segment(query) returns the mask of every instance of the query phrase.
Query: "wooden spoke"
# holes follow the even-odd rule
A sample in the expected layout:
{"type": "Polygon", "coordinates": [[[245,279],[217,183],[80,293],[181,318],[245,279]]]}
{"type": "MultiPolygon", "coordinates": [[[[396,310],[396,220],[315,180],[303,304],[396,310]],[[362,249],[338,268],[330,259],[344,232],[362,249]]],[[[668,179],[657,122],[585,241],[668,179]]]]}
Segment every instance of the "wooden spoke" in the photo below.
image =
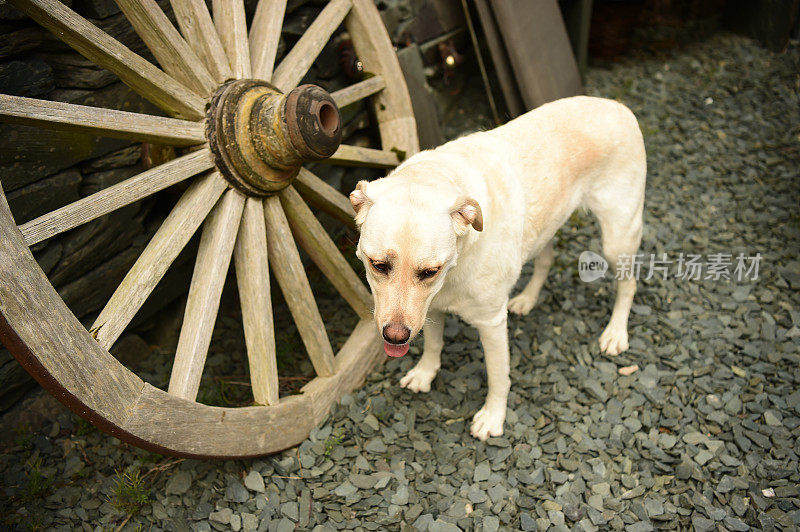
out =
{"type": "Polygon", "coordinates": [[[380,76],[376,75],[348,87],[339,90],[331,94],[338,107],[342,108],[355,102],[361,100],[378,92],[385,88],[385,80],[380,76]]]}
{"type": "Polygon", "coordinates": [[[186,305],[185,313],[168,388],[169,394],[190,400],[195,400],[198,390],[219,307],[222,290],[229,266],[246,198],[236,190],[229,189],[212,211],[204,225],[186,305]]]}
{"type": "Polygon", "coordinates": [[[118,5],[163,69],[178,80],[202,95],[210,95],[218,85],[194,51],[189,46],[161,9],[155,0],[115,0],[118,5]]]}
{"type": "Polygon", "coordinates": [[[365,72],[377,72],[384,78],[387,88],[376,95],[374,99],[376,115],[384,149],[394,148],[404,151],[409,156],[419,151],[419,143],[410,98],[406,88],[405,80],[399,65],[386,29],[379,13],[375,8],[373,0],[353,0],[352,11],[345,21],[348,32],[351,36],[356,55],[362,63],[365,72]]]}
{"type": "Polygon", "coordinates": [[[244,5],[243,0],[213,0],[213,9],[214,23],[229,61],[234,77],[238,79],[251,77],[250,56],[244,5]]]}
{"type": "Polygon", "coordinates": [[[204,127],[201,123],[182,120],[107,109],[0,94],[0,121],[67,131],[75,131],[103,136],[147,142],[184,146],[205,143],[204,127]]]}
{"type": "Polygon", "coordinates": [[[249,43],[251,58],[252,74],[256,79],[271,79],[279,41],[287,0],[259,0],[251,25],[249,37],[249,43]]]}
{"type": "Polygon", "coordinates": [[[369,319],[372,315],[372,299],[370,293],[353,270],[323,227],[294,188],[290,186],[280,192],[280,199],[295,238],[337,290],[362,319],[369,319]]]}
{"type": "Polygon", "coordinates": [[[355,214],[349,199],[337,190],[305,168],[301,169],[293,184],[307,202],[332,216],[352,229],[356,229],[354,218],[355,214]]]}
{"type": "Polygon", "coordinates": [[[278,198],[273,196],[264,200],[264,210],[266,225],[269,257],[272,268],[308,353],[317,375],[323,377],[332,375],[334,371],[333,354],[326,330],[307,279],[299,253],[292,240],[291,230],[278,198]]]}
{"type": "Polygon", "coordinates": [[[393,151],[379,150],[343,144],[337,150],[330,158],[320,161],[351,166],[363,166],[383,168],[393,168],[399,164],[405,157],[405,153],[401,151],[393,151]]]}
{"type": "Polygon", "coordinates": [[[270,405],[279,404],[279,387],[268,265],[268,253],[262,200],[257,198],[248,198],[245,204],[242,221],[234,250],[235,267],[241,305],[243,323],[253,394],[256,403],[270,405]]]}
{"type": "Polygon", "coordinates": [[[122,207],[137,201],[206,170],[214,166],[210,150],[205,148],[173,160],[51,212],[24,224],[19,228],[29,246],[83,224],[122,207]]]}
{"type": "Polygon", "coordinates": [[[284,58],[275,70],[272,77],[272,83],[282,91],[287,92],[297,86],[337,27],[341,24],[351,7],[353,0],[332,0],[322,11],[288,54],[284,58]]]}
{"type": "Polygon", "coordinates": [[[231,69],[222,44],[204,0],[171,0],[171,4],[181,31],[188,44],[192,47],[208,69],[213,78],[220,84],[231,78],[231,69]]]}
{"type": "Polygon", "coordinates": [[[226,182],[217,171],[202,176],[187,189],[151,240],[101,312],[90,329],[100,345],[108,350],[121,334],[184,247],[227,187],[226,182]]]}
{"type": "Polygon", "coordinates": [[[58,0],[8,0],[15,6],[94,63],[112,72],[139,94],[169,113],[173,115],[196,120],[204,117],[204,107],[205,103],[201,97],[138,55],[70,9],[58,0]]]}

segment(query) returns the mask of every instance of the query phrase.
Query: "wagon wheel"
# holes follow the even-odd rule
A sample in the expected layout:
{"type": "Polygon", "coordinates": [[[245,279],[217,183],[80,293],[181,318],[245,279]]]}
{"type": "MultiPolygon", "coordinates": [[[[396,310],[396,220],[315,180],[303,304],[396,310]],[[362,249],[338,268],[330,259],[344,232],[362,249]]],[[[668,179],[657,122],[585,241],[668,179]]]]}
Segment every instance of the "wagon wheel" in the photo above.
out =
{"type": "Polygon", "coordinates": [[[332,0],[279,64],[274,65],[287,0],[260,0],[248,32],[242,0],[214,0],[211,14],[203,0],[171,0],[180,33],[153,0],[116,0],[161,67],[149,63],[57,0],[9,0],[17,7],[90,60],[116,74],[124,83],[169,114],[170,118],[0,95],[0,120],[181,147],[182,156],[17,227],[0,190],[0,340],[41,384],[75,412],[121,440],[162,453],[203,457],[245,457],[275,452],[301,442],[341,395],[360,384],[380,354],[380,341],[371,320],[371,296],[308,207],[306,201],[346,223],[353,224],[348,199],[303,167],[304,162],[324,159],[331,163],[391,167],[398,163],[398,154],[418,151],[416,128],[405,84],[382,20],[370,0],[332,0]],[[186,180],[191,183],[88,331],[68,309],[34,259],[28,247],[186,180]],[[201,224],[202,232],[168,390],[157,389],[126,369],[108,351],[201,224]],[[230,260],[234,260],[254,399],[260,406],[226,408],[203,405],[195,401],[230,260]],[[268,266],[274,272],[317,375],[298,395],[279,397],[268,266]],[[297,86],[322,48],[344,21],[367,79],[331,94],[315,86],[297,86]],[[361,319],[338,354],[334,355],[296,247],[297,241],[361,319]],[[340,107],[368,97],[373,99],[383,150],[341,145],[340,107]]]}

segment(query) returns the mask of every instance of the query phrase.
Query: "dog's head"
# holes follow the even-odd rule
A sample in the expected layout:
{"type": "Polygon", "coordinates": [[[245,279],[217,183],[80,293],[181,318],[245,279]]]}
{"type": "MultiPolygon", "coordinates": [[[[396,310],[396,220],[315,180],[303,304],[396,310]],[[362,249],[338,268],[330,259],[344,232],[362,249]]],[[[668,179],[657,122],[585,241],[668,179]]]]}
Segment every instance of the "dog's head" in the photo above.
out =
{"type": "Polygon", "coordinates": [[[362,180],[350,195],[356,222],[361,232],[356,254],[365,264],[368,282],[374,295],[376,323],[385,342],[386,353],[391,356],[403,356],[408,350],[408,343],[422,329],[431,300],[443,286],[448,270],[454,266],[458,257],[458,239],[472,230],[480,231],[484,228],[480,205],[472,198],[443,195],[440,188],[411,183],[392,177],[368,183],[362,180]]]}

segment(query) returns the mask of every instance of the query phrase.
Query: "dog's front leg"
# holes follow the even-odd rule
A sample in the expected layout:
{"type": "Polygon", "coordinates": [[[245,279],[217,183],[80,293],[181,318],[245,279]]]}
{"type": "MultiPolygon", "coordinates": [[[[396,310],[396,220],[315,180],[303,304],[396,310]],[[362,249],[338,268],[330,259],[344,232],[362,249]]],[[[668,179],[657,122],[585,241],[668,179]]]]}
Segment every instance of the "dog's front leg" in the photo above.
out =
{"type": "Polygon", "coordinates": [[[507,400],[510,387],[510,369],[507,324],[507,316],[504,308],[502,316],[486,325],[477,325],[485,355],[488,380],[488,394],[483,408],[475,414],[471,427],[471,434],[482,441],[486,440],[490,436],[499,436],[503,434],[503,427],[506,415],[507,400]]]}
{"type": "Polygon", "coordinates": [[[422,356],[418,363],[400,381],[401,387],[407,388],[415,392],[428,392],[432,381],[435,377],[440,367],[440,357],[443,346],[443,337],[445,317],[445,313],[437,311],[430,310],[423,328],[424,334],[424,347],[422,356]]]}

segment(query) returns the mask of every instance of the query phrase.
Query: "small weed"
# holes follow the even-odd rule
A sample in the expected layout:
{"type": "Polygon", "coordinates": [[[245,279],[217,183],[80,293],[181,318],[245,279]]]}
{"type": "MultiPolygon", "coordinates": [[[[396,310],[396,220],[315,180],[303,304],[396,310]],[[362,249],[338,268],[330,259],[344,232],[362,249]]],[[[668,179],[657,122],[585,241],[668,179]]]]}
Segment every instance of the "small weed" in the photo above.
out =
{"type": "Polygon", "coordinates": [[[324,454],[325,458],[329,458],[332,451],[339,445],[343,442],[345,435],[345,431],[342,427],[333,433],[326,439],[325,444],[324,454]]]}
{"type": "Polygon", "coordinates": [[[14,440],[15,444],[23,448],[24,450],[28,451],[32,450],[33,446],[32,441],[32,434],[29,426],[25,425],[17,425],[13,430],[15,435],[14,440]]]}
{"type": "Polygon", "coordinates": [[[138,469],[131,469],[122,471],[116,471],[117,480],[114,489],[114,494],[110,501],[114,507],[128,515],[135,515],[150,499],[150,489],[145,487],[145,483],[138,469]]]}
{"type": "Polygon", "coordinates": [[[42,461],[40,457],[28,462],[29,469],[27,476],[27,480],[20,494],[20,498],[24,501],[30,501],[45,496],[49,491],[52,486],[53,481],[45,477],[41,470],[42,461]]]}
{"type": "Polygon", "coordinates": [[[76,435],[81,436],[85,436],[90,434],[96,430],[94,426],[90,423],[84,419],[76,416],[76,435]]]}

